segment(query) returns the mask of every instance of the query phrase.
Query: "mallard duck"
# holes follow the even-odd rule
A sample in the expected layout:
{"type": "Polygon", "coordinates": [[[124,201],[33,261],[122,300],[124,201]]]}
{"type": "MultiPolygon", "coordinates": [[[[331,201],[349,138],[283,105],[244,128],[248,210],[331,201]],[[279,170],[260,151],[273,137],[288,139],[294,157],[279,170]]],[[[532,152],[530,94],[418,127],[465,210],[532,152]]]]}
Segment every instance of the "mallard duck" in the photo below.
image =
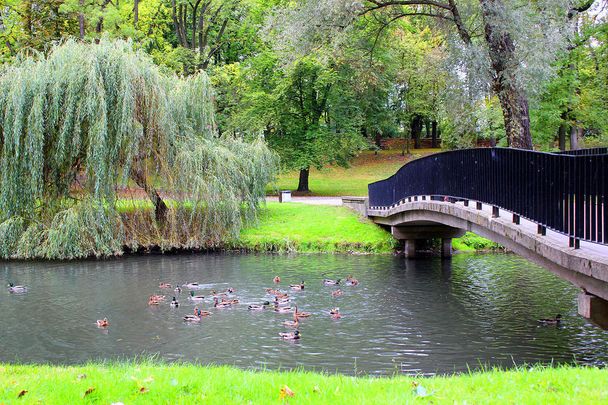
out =
{"type": "Polygon", "coordinates": [[[9,293],[25,293],[28,291],[28,287],[27,286],[19,285],[15,286],[13,283],[9,283],[8,285],[8,289],[9,293]]]}
{"type": "Polygon", "coordinates": [[[266,288],[265,290],[267,294],[272,295],[279,296],[277,295],[282,295],[285,293],[283,293],[279,290],[274,289],[270,288],[266,288]]]}
{"type": "Polygon", "coordinates": [[[281,279],[278,275],[273,278],[273,282],[277,284],[281,282],[281,279]]]}
{"type": "Polygon", "coordinates": [[[306,318],[311,316],[311,313],[307,312],[298,312],[298,308],[296,305],[295,309],[295,313],[294,313],[297,318],[306,318]]]}
{"type": "Polygon", "coordinates": [[[200,289],[202,288],[198,282],[190,282],[192,283],[187,283],[181,286],[190,289],[200,289]]]}
{"type": "Polygon", "coordinates": [[[294,319],[291,321],[284,321],[283,324],[284,326],[292,328],[298,328],[299,324],[299,320],[294,311],[294,319]]]}
{"type": "Polygon", "coordinates": [[[162,282],[160,283],[159,284],[159,288],[162,289],[168,289],[172,288],[172,285],[168,283],[162,282]]]}
{"type": "Polygon", "coordinates": [[[294,310],[290,307],[281,307],[275,304],[274,309],[275,312],[280,313],[290,313],[294,310]]]}
{"type": "Polygon", "coordinates": [[[176,297],[173,297],[172,300],[171,304],[170,302],[171,307],[175,307],[175,308],[179,307],[179,303],[176,299],[176,297]]]}
{"type": "Polygon", "coordinates": [[[239,303],[239,300],[237,299],[230,299],[222,298],[222,303],[227,303],[231,305],[235,305],[239,303]]]}
{"type": "Polygon", "coordinates": [[[339,308],[336,307],[336,308],[331,309],[329,313],[333,319],[337,319],[341,318],[341,315],[339,311],[339,308]]]}
{"type": "Polygon", "coordinates": [[[300,284],[297,284],[289,285],[290,289],[295,290],[297,291],[302,290],[305,288],[305,284],[303,280],[300,284]]]}
{"type": "Polygon", "coordinates": [[[282,339],[289,340],[295,340],[300,339],[300,335],[301,336],[298,330],[296,330],[292,332],[283,332],[279,333],[279,335],[282,339]]]}
{"type": "Polygon", "coordinates": [[[176,286],[174,290],[175,292],[179,294],[179,292],[180,294],[182,290],[181,289],[179,286],[176,286]]]}
{"type": "Polygon", "coordinates": [[[199,322],[201,321],[201,317],[194,315],[185,315],[183,318],[184,321],[187,322],[199,322]]]}
{"type": "Polygon", "coordinates": [[[204,300],[204,296],[200,295],[195,295],[194,291],[190,291],[190,295],[189,299],[192,301],[196,302],[200,302],[204,300]]]}
{"type": "Polygon", "coordinates": [[[338,289],[331,292],[332,297],[338,297],[343,295],[343,294],[342,290],[338,289]]]}
{"type": "Polygon", "coordinates": [[[350,286],[355,286],[359,284],[359,281],[351,275],[349,275],[346,280],[347,280],[346,284],[350,286]]]}
{"type": "Polygon", "coordinates": [[[262,310],[266,309],[266,306],[270,305],[270,302],[266,301],[261,304],[250,304],[248,307],[249,310],[253,310],[255,311],[262,310]]]}
{"type": "Polygon", "coordinates": [[[219,299],[216,297],[214,297],[214,308],[228,308],[232,306],[233,305],[227,302],[219,302],[219,299]]]}
{"type": "Polygon", "coordinates": [[[556,318],[551,318],[539,319],[538,322],[545,325],[556,325],[561,324],[561,320],[562,316],[559,314],[558,314],[554,317],[556,318]]]}
{"type": "Polygon", "coordinates": [[[154,297],[149,297],[148,304],[149,305],[159,305],[160,303],[160,301],[153,298],[154,297]]]}
{"type": "Polygon", "coordinates": [[[104,327],[104,328],[109,326],[109,322],[108,322],[107,318],[105,318],[101,320],[97,320],[96,323],[98,327],[104,327]]]}
{"type": "Polygon", "coordinates": [[[323,282],[324,285],[339,285],[341,280],[341,279],[334,280],[330,279],[324,279],[323,282]]]}

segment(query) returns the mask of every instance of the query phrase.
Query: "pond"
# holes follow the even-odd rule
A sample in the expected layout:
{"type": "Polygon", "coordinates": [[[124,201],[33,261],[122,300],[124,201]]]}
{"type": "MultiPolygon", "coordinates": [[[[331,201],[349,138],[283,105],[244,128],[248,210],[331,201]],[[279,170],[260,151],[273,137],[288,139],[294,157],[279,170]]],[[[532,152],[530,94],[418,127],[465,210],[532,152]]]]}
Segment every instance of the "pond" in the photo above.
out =
{"type": "Polygon", "coordinates": [[[450,262],[437,259],[409,261],[394,256],[193,254],[133,256],[105,261],[0,263],[0,282],[29,285],[28,294],[9,294],[5,287],[0,293],[0,362],[71,364],[103,359],[126,359],[154,355],[164,360],[233,365],[245,368],[289,369],[295,368],[351,374],[448,373],[495,365],[508,367],[525,363],[579,363],[601,365],[608,363],[608,334],[576,315],[576,288],[513,254],[457,255],[450,262]],[[268,310],[256,312],[248,310],[247,304],[270,300],[264,288],[278,288],[286,290],[299,310],[313,313],[300,323],[301,340],[284,342],[278,333],[288,330],[281,324],[293,316],[268,310]],[[181,305],[173,309],[169,304],[174,290],[160,291],[159,282],[178,284],[197,282],[206,285],[195,293],[205,295],[204,303],[190,302],[186,288],[177,298],[181,305]],[[227,309],[212,309],[211,289],[222,290],[232,287],[241,304],[227,309]],[[344,278],[351,274],[361,282],[358,286],[341,286],[343,296],[331,297],[336,287],[323,285],[323,278],[344,278]],[[212,313],[198,324],[186,324],[181,317],[192,313],[196,304],[212,313]],[[563,326],[539,326],[537,318],[552,317],[559,313],[563,315],[563,326]],[[157,306],[148,306],[149,295],[165,293],[168,300],[157,306]],[[334,321],[327,311],[337,306],[344,317],[334,321]],[[304,291],[289,291],[288,284],[305,281],[304,291]],[[95,321],[106,316],[111,324],[107,329],[97,327],[95,321]],[[272,281],[277,274],[282,280],[278,287],[272,281]]]}

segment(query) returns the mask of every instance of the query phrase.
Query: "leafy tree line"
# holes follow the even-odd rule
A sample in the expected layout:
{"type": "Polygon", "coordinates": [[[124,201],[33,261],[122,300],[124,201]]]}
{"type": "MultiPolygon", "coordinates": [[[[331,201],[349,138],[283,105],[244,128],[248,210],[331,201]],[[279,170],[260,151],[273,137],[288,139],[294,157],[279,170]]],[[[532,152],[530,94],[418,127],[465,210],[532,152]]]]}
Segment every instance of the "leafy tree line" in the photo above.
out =
{"type": "Polygon", "coordinates": [[[47,52],[51,43],[68,37],[97,42],[107,38],[131,38],[137,48],[149,54],[157,65],[186,78],[205,70],[216,89],[217,126],[219,133],[235,138],[263,135],[270,147],[280,155],[283,169],[300,171],[299,191],[307,191],[310,168],[332,164],[345,165],[363,148],[380,147],[381,139],[394,136],[413,140],[416,148],[424,135],[446,148],[471,147],[481,138],[503,146],[552,149],[605,143],[605,64],[606,22],[603,0],[486,0],[392,1],[306,0],[299,2],[276,0],[72,0],[23,1],[5,0],[0,8],[0,56],[9,65],[22,53],[47,52]]]}

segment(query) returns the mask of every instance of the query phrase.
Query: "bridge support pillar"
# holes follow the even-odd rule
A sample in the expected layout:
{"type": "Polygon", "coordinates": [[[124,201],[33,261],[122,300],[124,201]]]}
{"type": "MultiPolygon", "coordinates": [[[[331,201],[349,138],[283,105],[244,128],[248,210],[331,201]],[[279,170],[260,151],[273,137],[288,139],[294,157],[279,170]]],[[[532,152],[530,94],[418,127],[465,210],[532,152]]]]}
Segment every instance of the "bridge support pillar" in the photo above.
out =
{"type": "Polygon", "coordinates": [[[608,329],[608,301],[596,296],[583,292],[578,295],[578,313],[603,329],[608,329]]]}
{"type": "Polygon", "coordinates": [[[441,245],[441,257],[444,258],[451,258],[452,256],[452,239],[450,238],[442,238],[441,245]]]}
{"type": "Polygon", "coordinates": [[[416,258],[416,240],[414,239],[408,239],[404,241],[404,254],[405,258],[409,259],[413,259],[416,258]]]}

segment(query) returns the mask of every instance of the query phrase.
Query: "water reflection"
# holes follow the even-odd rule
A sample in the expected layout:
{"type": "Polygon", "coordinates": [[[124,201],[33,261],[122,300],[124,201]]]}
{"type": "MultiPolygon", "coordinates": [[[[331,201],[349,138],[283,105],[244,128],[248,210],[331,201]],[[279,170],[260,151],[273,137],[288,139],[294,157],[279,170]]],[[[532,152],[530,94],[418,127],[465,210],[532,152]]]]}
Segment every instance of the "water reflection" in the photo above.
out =
{"type": "Polygon", "coordinates": [[[290,368],[298,367],[347,373],[389,374],[394,372],[423,373],[449,372],[476,368],[479,364],[510,366],[527,362],[570,362],[574,359],[587,364],[605,364],[608,360],[608,333],[592,326],[576,315],[576,289],[548,272],[512,255],[459,255],[448,261],[434,260],[409,261],[389,256],[291,255],[212,255],[140,256],[113,260],[60,263],[0,263],[0,282],[26,284],[32,287],[27,295],[12,295],[3,290],[0,294],[0,361],[76,363],[103,358],[130,358],[142,354],[158,354],[164,359],[235,365],[242,367],[290,368]],[[193,312],[194,304],[188,301],[185,290],[178,298],[182,305],[176,309],[169,306],[171,291],[166,303],[157,307],[147,305],[148,296],[158,292],[158,282],[184,283],[193,281],[211,284],[196,294],[208,295],[210,289],[223,290],[229,286],[234,287],[242,304],[233,309],[213,310],[210,298],[198,305],[214,313],[199,324],[184,324],[182,316],[193,312]],[[247,304],[265,301],[264,287],[274,287],[272,280],[277,273],[282,279],[281,287],[304,280],[307,288],[300,292],[289,292],[301,310],[312,312],[312,318],[301,320],[302,339],[296,342],[282,341],[277,334],[286,329],[280,324],[291,316],[266,311],[256,312],[247,311],[247,304]],[[345,278],[350,273],[362,283],[356,287],[342,287],[344,295],[331,297],[332,287],[322,285],[323,278],[345,278]],[[559,312],[565,316],[563,327],[542,327],[537,324],[536,318],[553,316],[559,312]],[[105,316],[112,322],[107,330],[98,330],[94,321],[105,316]],[[344,318],[332,321],[327,311],[337,306],[344,318]]]}

